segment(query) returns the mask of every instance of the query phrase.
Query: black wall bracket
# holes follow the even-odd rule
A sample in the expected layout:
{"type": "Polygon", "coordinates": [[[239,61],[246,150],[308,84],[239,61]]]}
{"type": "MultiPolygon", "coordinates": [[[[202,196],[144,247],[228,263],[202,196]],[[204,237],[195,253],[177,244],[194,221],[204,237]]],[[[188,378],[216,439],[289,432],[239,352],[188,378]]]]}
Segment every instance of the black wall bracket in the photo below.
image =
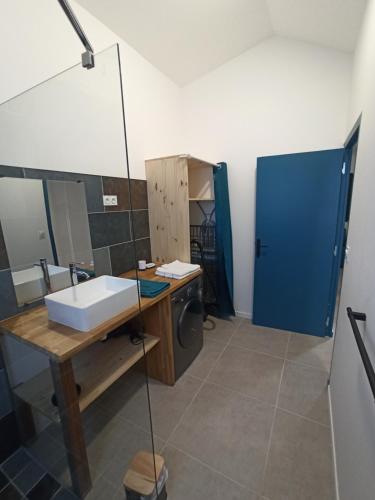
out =
{"type": "Polygon", "coordinates": [[[87,69],[92,69],[95,65],[94,54],[94,50],[77,18],[67,0],[58,0],[58,2],[62,8],[65,14],[73,27],[74,30],[84,46],[86,50],[82,55],[82,66],[87,69]]]}

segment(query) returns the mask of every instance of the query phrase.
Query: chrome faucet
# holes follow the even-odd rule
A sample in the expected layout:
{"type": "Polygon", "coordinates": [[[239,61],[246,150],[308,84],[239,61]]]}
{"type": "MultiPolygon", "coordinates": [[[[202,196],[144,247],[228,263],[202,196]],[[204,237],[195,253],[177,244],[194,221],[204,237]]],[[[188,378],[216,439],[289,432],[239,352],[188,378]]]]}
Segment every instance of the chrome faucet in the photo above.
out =
{"type": "Polygon", "coordinates": [[[40,261],[40,266],[42,270],[43,276],[44,281],[47,289],[47,294],[51,293],[52,289],[51,288],[51,283],[48,266],[47,259],[45,258],[41,258],[40,261]]]}
{"type": "Polygon", "coordinates": [[[69,263],[70,277],[71,281],[71,285],[74,286],[78,284],[77,263],[69,263]],[[74,278],[75,276],[75,280],[74,278]]]}

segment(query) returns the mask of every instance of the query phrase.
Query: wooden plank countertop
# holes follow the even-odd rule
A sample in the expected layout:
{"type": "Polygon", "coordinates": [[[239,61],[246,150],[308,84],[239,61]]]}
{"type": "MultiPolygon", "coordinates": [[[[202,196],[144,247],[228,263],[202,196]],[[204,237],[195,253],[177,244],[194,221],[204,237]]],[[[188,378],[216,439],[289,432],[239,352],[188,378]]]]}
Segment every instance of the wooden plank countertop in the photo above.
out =
{"type": "MultiPolygon", "coordinates": [[[[125,323],[139,314],[139,306],[136,304],[114,317],[88,332],[81,332],[74,329],[49,320],[46,306],[40,306],[0,322],[0,333],[8,334],[36,349],[41,351],[57,361],[63,361],[72,357],[107,334],[125,323]]],[[[181,280],[163,278],[155,275],[155,268],[138,272],[139,279],[146,279],[171,283],[170,287],[154,298],[141,298],[141,311],[146,310],[165,298],[201,274],[201,269],[181,280]]],[[[124,278],[136,278],[136,271],[131,271],[120,276],[124,278]]]]}

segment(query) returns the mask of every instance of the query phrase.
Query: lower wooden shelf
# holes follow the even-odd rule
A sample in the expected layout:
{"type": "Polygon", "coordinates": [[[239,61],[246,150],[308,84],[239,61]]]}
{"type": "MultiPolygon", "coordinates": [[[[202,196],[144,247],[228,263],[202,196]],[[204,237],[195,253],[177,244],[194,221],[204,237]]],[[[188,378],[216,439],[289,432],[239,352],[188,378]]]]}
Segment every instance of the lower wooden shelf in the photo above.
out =
{"type": "MultiPolygon", "coordinates": [[[[76,383],[80,385],[82,391],[79,398],[79,404],[81,413],[119,378],[144,356],[144,352],[148,352],[159,343],[160,339],[151,335],[147,335],[144,341],[144,350],[142,345],[133,345],[126,334],[119,337],[115,337],[105,342],[96,342],[72,359],[76,383]]],[[[51,373],[48,368],[14,389],[14,394],[51,420],[56,421],[60,420],[58,409],[51,402],[51,398],[54,392],[51,373]]]]}

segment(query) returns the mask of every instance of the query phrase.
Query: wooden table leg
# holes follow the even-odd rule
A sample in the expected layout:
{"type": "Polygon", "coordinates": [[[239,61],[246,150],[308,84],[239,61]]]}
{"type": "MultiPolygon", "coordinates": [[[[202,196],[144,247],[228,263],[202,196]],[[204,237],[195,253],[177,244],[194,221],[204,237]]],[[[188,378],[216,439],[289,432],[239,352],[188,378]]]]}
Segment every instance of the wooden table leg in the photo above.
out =
{"type": "Polygon", "coordinates": [[[70,471],[73,489],[78,496],[82,498],[88,493],[92,486],[87,456],[86,446],[84,436],[80,410],[72,364],[70,359],[60,363],[51,359],[50,363],[55,392],[58,404],[64,440],[70,471]]]}
{"type": "Polygon", "coordinates": [[[13,395],[14,409],[16,417],[19,434],[21,443],[25,445],[36,435],[35,425],[32,411],[30,405],[26,403],[19,398],[14,393],[13,395]]]}
{"type": "Polygon", "coordinates": [[[16,417],[17,423],[18,432],[21,443],[26,445],[29,440],[35,436],[35,426],[32,412],[31,407],[16,396],[9,382],[9,376],[8,372],[7,365],[4,360],[2,342],[4,337],[0,333],[0,368],[3,367],[5,371],[6,384],[7,384],[12,394],[13,405],[13,409],[16,417]]]}
{"type": "Polygon", "coordinates": [[[152,335],[160,338],[160,342],[152,350],[147,353],[146,359],[149,376],[169,385],[175,385],[174,355],[173,352],[173,333],[172,320],[171,301],[169,296],[142,312],[142,318],[144,322],[145,332],[152,335]]]}

